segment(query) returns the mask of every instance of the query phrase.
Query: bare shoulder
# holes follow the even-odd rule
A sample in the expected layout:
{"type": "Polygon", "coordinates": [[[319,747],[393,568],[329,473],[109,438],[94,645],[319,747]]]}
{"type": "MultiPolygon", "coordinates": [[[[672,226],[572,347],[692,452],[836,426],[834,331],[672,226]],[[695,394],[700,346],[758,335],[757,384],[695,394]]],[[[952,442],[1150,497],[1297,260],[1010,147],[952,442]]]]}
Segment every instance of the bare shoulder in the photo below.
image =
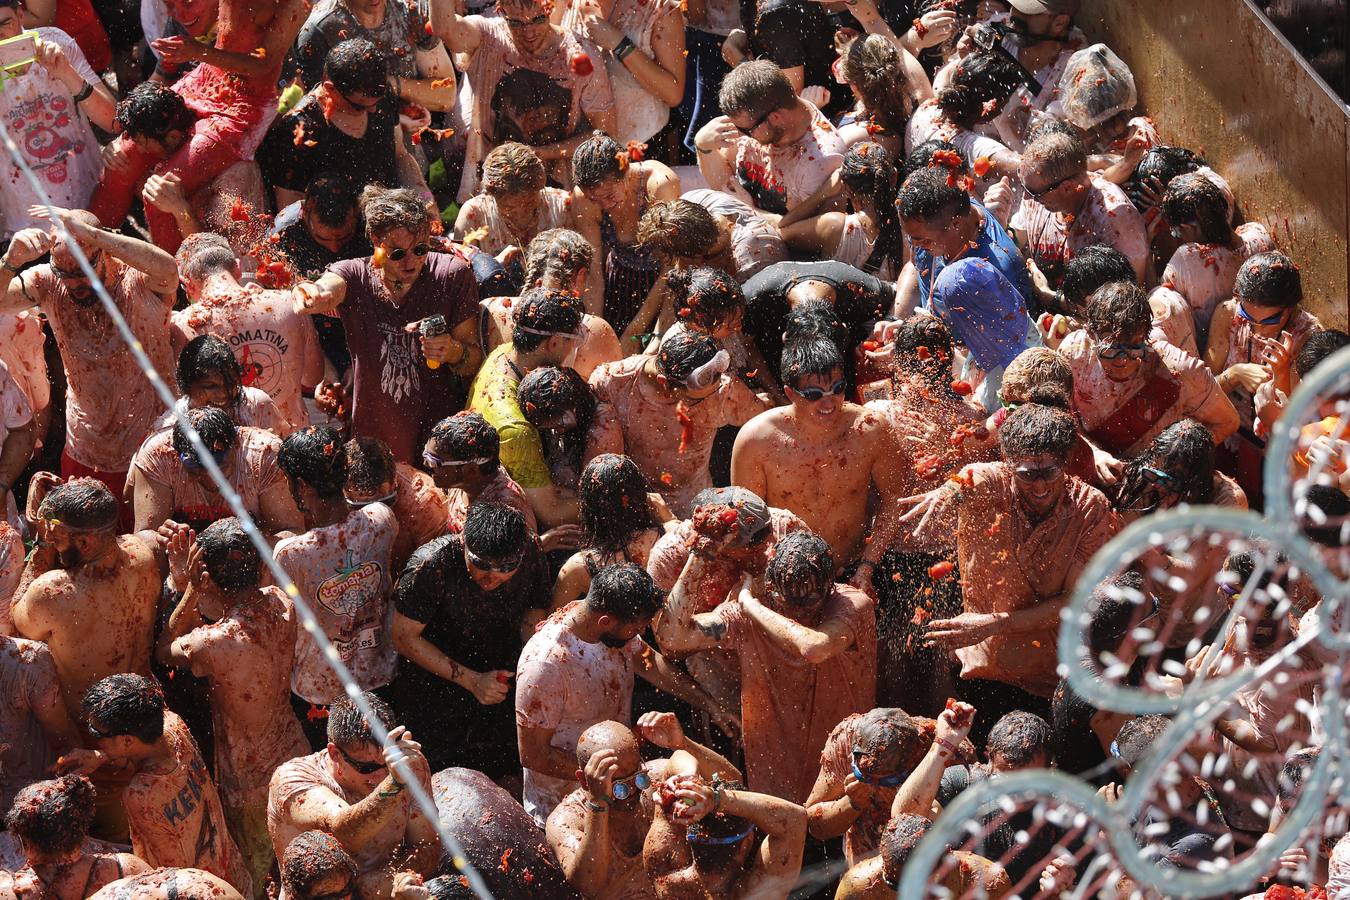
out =
{"type": "Polygon", "coordinates": [[[788,419],[788,413],[792,407],[783,406],[769,409],[756,415],[743,426],[737,436],[736,444],[765,441],[781,434],[788,419]]]}
{"type": "Polygon", "coordinates": [[[135,534],[124,534],[119,537],[118,542],[120,548],[125,555],[128,564],[139,567],[149,565],[158,569],[157,549],[144,539],[135,534]]]}

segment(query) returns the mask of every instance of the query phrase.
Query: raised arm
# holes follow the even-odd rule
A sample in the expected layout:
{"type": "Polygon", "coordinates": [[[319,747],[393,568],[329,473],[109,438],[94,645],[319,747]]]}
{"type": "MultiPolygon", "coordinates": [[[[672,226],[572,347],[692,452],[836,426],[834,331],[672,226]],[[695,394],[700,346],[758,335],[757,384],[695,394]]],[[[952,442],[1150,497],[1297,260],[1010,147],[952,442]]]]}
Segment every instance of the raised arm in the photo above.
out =
{"type": "Polygon", "coordinates": [[[924,757],[898,789],[892,805],[892,817],[907,813],[932,819],[932,811],[943,774],[951,759],[959,753],[959,746],[968,733],[975,715],[975,708],[962,702],[952,702],[938,717],[933,741],[924,757]]]}
{"type": "Polygon", "coordinates": [[[150,289],[171,303],[175,299],[179,282],[177,264],[172,256],[152,243],[101,228],[74,214],[71,210],[56,208],[51,210],[40,204],[29,208],[29,215],[50,220],[54,214],[78,242],[84,247],[104,252],[146,275],[150,289]]]}
{"type": "Polygon", "coordinates": [[[844,652],[854,643],[853,631],[844,618],[833,617],[825,621],[817,628],[805,626],[769,608],[754,597],[746,586],[742,586],[739,596],[742,610],[759,626],[772,642],[784,652],[798,656],[809,664],[818,665],[844,652]]]}
{"type": "Polygon", "coordinates": [[[720,617],[720,607],[709,613],[696,613],[691,587],[704,577],[704,565],[698,554],[690,553],[683,569],[668,596],[666,605],[653,622],[654,633],[662,651],[678,658],[697,652],[718,647],[726,633],[727,627],[720,617]]]}
{"type": "Polygon", "coordinates": [[[742,773],[734,764],[716,751],[695,741],[686,734],[674,713],[653,711],[644,714],[638,719],[635,730],[639,736],[659,747],[672,751],[670,774],[697,774],[709,779],[716,775],[722,780],[743,780],[742,773]]]}
{"type": "Polygon", "coordinates": [[[316,281],[300,281],[292,290],[292,303],[296,314],[313,314],[334,315],[345,298],[346,286],[345,280],[332,272],[325,272],[316,281]]]}
{"type": "Polygon", "coordinates": [[[0,314],[14,314],[39,305],[39,300],[20,271],[23,267],[47,254],[55,242],[52,236],[45,230],[38,228],[25,228],[15,233],[0,262],[0,268],[10,276],[3,299],[0,303],[0,314]]]}
{"type": "Polygon", "coordinates": [[[451,52],[456,53],[472,54],[478,49],[482,39],[481,18],[477,16],[460,16],[456,10],[456,0],[431,0],[431,21],[435,32],[444,42],[451,52]]]}
{"type": "Polygon", "coordinates": [[[775,896],[778,889],[785,893],[794,884],[800,872],[807,829],[807,813],[802,806],[777,797],[746,791],[723,790],[721,794],[720,809],[728,814],[750,820],[764,835],[754,866],[740,884],[738,894],[743,897],[775,896]]]}

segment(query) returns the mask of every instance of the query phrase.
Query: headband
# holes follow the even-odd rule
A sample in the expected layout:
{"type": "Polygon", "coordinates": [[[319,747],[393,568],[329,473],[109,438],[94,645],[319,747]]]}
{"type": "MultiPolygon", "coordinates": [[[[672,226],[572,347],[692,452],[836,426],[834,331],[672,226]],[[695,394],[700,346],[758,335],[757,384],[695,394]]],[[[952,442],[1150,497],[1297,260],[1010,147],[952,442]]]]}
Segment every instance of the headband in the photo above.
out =
{"type": "Polygon", "coordinates": [[[581,339],[581,335],[575,332],[553,331],[539,329],[516,323],[513,327],[527,334],[546,337],[562,337],[569,340],[576,339],[581,339]]]}

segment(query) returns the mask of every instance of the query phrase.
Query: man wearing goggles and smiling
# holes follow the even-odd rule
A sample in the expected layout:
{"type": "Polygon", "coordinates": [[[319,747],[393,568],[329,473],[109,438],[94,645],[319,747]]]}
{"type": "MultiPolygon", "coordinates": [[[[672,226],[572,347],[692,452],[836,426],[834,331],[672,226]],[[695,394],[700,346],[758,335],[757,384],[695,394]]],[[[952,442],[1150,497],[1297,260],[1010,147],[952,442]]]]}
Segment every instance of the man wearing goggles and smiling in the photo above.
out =
{"type": "Polygon", "coordinates": [[[1084,435],[1097,446],[1121,459],[1139,454],[1163,429],[1184,418],[1192,418],[1209,428],[1216,446],[1226,440],[1239,426],[1238,412],[1204,364],[1169,344],[1151,339],[1152,313],[1143,290],[1128,282],[1111,282],[1097,289],[1088,299],[1084,327],[1068,336],[1058,350],[1069,362],[1074,378],[1073,406],[1083,422],[1084,435]]]}
{"type": "Polygon", "coordinates": [[[650,787],[672,776],[697,774],[706,779],[740,780],[741,775],[734,765],[719,754],[687,737],[673,712],[649,712],[640,717],[634,730],[614,721],[601,722],[587,729],[578,740],[576,779],[581,786],[561,802],[549,817],[545,834],[570,884],[585,897],[650,897],[656,889],[643,864],[643,846],[653,820],[654,804],[650,787]],[[671,752],[669,757],[643,761],[638,749],[644,740],[671,752]]]}
{"type": "MultiPolygon", "coordinates": [[[[955,617],[928,621],[925,640],[931,646],[955,652],[962,665],[958,692],[980,711],[971,732],[978,743],[1001,714],[1019,708],[1049,717],[1049,699],[1057,685],[1056,632],[1062,607],[1087,561],[1118,530],[1117,520],[1105,495],[1063,471],[1077,435],[1077,424],[1072,414],[1053,407],[1025,403],[1011,413],[998,431],[1003,461],[969,465],[937,489],[897,503],[907,546],[921,550],[955,546],[965,610],[955,617]]],[[[933,580],[953,577],[951,562],[928,569],[933,580]]]]}

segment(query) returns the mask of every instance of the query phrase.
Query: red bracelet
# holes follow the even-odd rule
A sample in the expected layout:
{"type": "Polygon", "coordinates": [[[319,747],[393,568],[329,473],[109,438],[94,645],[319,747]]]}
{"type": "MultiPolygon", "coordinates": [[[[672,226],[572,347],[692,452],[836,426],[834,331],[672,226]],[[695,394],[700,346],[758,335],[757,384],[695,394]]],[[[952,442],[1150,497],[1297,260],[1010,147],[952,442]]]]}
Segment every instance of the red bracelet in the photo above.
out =
{"type": "Polygon", "coordinates": [[[927,35],[929,28],[923,24],[919,18],[914,18],[912,27],[918,39],[922,40],[927,35]]]}
{"type": "Polygon", "coordinates": [[[957,756],[959,752],[959,747],[953,745],[944,738],[935,738],[934,744],[944,748],[954,756],[957,756]]]}

